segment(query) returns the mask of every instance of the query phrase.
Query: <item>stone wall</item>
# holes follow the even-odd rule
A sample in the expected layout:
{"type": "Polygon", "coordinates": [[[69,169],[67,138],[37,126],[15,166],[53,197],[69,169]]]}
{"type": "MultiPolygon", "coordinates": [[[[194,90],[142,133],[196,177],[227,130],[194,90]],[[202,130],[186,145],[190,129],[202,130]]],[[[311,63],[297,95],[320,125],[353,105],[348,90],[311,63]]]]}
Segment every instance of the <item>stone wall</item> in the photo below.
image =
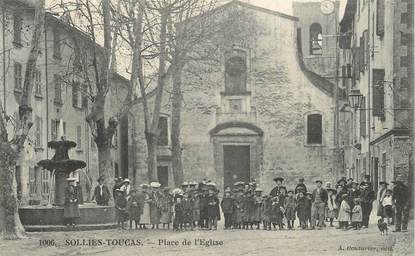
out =
{"type": "MultiPolygon", "coordinates": [[[[248,52],[248,71],[247,86],[249,94],[240,97],[247,112],[251,113],[247,119],[239,115],[240,120],[253,124],[263,130],[262,153],[258,155],[258,170],[250,170],[256,174],[253,178],[267,191],[271,189],[274,176],[282,176],[286,178],[289,187],[293,187],[299,177],[304,177],[308,185],[312,184],[317,177],[327,181],[335,181],[332,165],[333,125],[332,97],[328,93],[309,81],[300,68],[297,57],[296,34],[296,18],[283,15],[244,4],[232,3],[219,20],[226,29],[220,30],[203,43],[203,49],[212,49],[211,61],[212,65],[201,63],[188,63],[185,68],[183,86],[182,139],[184,176],[185,180],[200,180],[205,177],[222,185],[223,179],[218,173],[216,159],[213,140],[209,133],[220,121],[235,121],[235,115],[225,116],[228,96],[223,94],[224,88],[224,53],[228,50],[238,48],[248,52]],[[319,113],[323,115],[323,145],[306,145],[305,135],[306,129],[306,114],[319,113]]],[[[145,176],[146,169],[145,156],[145,143],[143,135],[142,117],[137,120],[137,137],[140,142],[135,156],[139,170],[137,180],[145,176]]],[[[223,136],[235,143],[246,142],[242,135],[223,136]]],[[[169,93],[171,89],[167,86],[164,100],[165,112],[169,114],[169,93]]],[[[142,112],[139,108],[136,113],[142,112]]]]}

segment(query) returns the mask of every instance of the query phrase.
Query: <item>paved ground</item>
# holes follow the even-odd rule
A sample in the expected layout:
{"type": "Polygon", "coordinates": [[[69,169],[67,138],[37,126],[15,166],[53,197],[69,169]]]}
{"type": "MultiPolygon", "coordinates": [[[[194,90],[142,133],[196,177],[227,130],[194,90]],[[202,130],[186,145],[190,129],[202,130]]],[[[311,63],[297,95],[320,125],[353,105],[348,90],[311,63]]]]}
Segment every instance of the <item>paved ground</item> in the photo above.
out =
{"type": "Polygon", "coordinates": [[[43,256],[54,255],[131,255],[241,255],[316,255],[320,256],[345,255],[349,256],[356,255],[414,255],[413,248],[414,233],[412,227],[408,233],[390,233],[386,236],[380,235],[374,224],[367,229],[356,231],[341,231],[334,228],[327,228],[323,230],[309,231],[296,230],[292,231],[234,230],[200,231],[175,232],[171,231],[155,230],[142,231],[138,230],[104,230],[98,231],[29,233],[26,239],[15,241],[0,241],[0,255],[14,256],[35,255],[43,256]],[[195,239],[218,240],[221,245],[214,245],[210,246],[195,244],[195,239]],[[166,239],[170,241],[177,241],[178,245],[159,245],[159,239],[166,239]],[[40,240],[55,240],[55,246],[40,246],[40,240]],[[123,246],[113,245],[106,245],[108,238],[113,243],[120,242],[123,246]],[[81,244],[91,244],[95,242],[102,241],[103,245],[94,246],[81,244]],[[190,241],[191,245],[183,245],[184,240],[190,241]],[[67,241],[79,245],[66,245],[67,241]],[[132,245],[132,239],[138,245],[132,245]],[[120,241],[115,239],[129,239],[120,241]]]}

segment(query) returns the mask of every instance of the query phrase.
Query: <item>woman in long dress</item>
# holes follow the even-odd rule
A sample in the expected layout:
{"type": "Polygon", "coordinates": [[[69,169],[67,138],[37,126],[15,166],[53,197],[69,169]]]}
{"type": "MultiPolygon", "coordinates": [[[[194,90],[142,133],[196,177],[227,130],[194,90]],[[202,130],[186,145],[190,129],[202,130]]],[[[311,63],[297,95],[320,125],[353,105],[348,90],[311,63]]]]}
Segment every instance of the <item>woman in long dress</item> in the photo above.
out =
{"type": "Polygon", "coordinates": [[[69,178],[66,180],[70,183],[69,184],[65,189],[65,195],[64,212],[64,216],[67,227],[68,226],[72,225],[74,228],[75,224],[75,219],[79,218],[80,216],[79,204],[78,199],[79,199],[78,190],[75,186],[75,178],[69,178]]]}
{"type": "Polygon", "coordinates": [[[160,198],[160,193],[158,189],[160,186],[160,184],[152,181],[151,186],[151,190],[150,195],[151,199],[150,204],[150,222],[152,225],[152,229],[156,228],[157,230],[159,227],[160,219],[161,215],[160,198]]]}
{"type": "Polygon", "coordinates": [[[148,186],[149,185],[143,184],[141,186],[143,190],[144,201],[143,202],[142,213],[140,217],[140,228],[143,229],[147,229],[146,225],[149,224],[150,224],[150,205],[151,199],[149,195],[148,186]]]}
{"type": "Polygon", "coordinates": [[[167,187],[165,187],[163,193],[160,198],[161,213],[160,222],[161,223],[163,224],[163,228],[164,230],[166,223],[167,225],[168,230],[169,229],[173,213],[173,199],[169,192],[169,188],[167,187]]]}

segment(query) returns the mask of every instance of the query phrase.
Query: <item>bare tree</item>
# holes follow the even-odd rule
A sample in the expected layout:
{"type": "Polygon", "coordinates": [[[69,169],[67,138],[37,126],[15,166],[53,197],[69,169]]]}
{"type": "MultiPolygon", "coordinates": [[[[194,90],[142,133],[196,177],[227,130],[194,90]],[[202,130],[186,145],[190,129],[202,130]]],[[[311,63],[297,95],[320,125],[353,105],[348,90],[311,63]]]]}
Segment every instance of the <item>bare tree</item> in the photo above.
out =
{"type": "MultiPolygon", "coordinates": [[[[113,172],[113,160],[111,156],[111,149],[113,137],[118,125],[118,121],[122,116],[128,114],[129,107],[134,104],[133,99],[134,88],[136,87],[136,72],[132,72],[127,91],[121,103],[121,107],[117,110],[115,114],[109,117],[105,110],[108,94],[112,86],[115,69],[117,51],[119,48],[119,42],[118,38],[120,31],[124,26],[121,22],[130,22],[121,18],[120,10],[122,1],[118,1],[115,5],[109,0],[94,1],[88,0],[77,0],[70,5],[71,1],[66,1],[62,0],[59,7],[67,14],[65,20],[74,30],[85,29],[87,33],[80,33],[87,39],[77,36],[73,32],[74,51],[81,52],[83,47],[93,53],[77,54],[82,56],[79,60],[74,59],[74,64],[81,65],[82,76],[88,87],[84,93],[87,93],[92,104],[88,111],[86,119],[89,125],[94,141],[97,146],[99,175],[103,175],[107,177],[111,177],[113,172]],[[70,8],[75,5],[75,9],[70,8]]],[[[133,57],[133,62],[137,61],[133,57]]]]}
{"type": "MultiPolygon", "coordinates": [[[[40,50],[40,44],[44,27],[45,11],[45,4],[44,0],[34,1],[34,25],[30,48],[30,52],[27,60],[22,94],[19,101],[18,114],[19,119],[17,123],[16,132],[10,141],[6,127],[8,118],[5,114],[2,108],[3,105],[0,101],[0,181],[0,231],[4,239],[16,239],[24,236],[24,229],[20,221],[18,214],[17,190],[15,178],[15,171],[16,161],[21,155],[26,140],[32,124],[32,112],[31,101],[33,85],[33,76],[40,50]]],[[[5,4],[2,0],[2,5],[4,8],[5,4]]]]}

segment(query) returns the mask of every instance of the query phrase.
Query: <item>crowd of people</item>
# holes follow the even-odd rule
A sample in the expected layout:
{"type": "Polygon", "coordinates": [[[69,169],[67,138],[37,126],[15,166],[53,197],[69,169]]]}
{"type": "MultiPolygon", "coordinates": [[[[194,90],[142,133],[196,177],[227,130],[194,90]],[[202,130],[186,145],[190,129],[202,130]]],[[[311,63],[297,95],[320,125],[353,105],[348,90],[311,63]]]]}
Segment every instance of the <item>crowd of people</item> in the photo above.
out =
{"type": "MultiPolygon", "coordinates": [[[[342,177],[334,186],[330,183],[326,183],[324,187],[321,180],[315,180],[315,186],[312,190],[308,190],[302,177],[294,189],[288,189],[283,184],[285,178],[279,177],[274,179],[276,184],[269,194],[265,194],[255,181],[247,183],[240,181],[230,186],[226,187],[222,195],[214,182],[204,180],[200,182],[184,182],[180,188],[171,189],[167,187],[162,187],[160,183],[141,184],[138,189],[132,188],[129,179],[117,178],[112,190],[117,216],[117,221],[120,228],[125,228],[128,222],[130,228],[143,229],[170,229],[171,224],[174,230],[192,230],[196,228],[212,230],[217,229],[217,223],[223,215],[225,229],[260,229],[269,230],[296,229],[295,221],[298,221],[297,229],[321,229],[327,226],[334,227],[334,219],[338,222],[337,228],[343,230],[367,228],[374,200],[378,200],[377,214],[380,218],[378,222],[386,221],[387,225],[395,225],[395,231],[407,231],[409,208],[409,188],[400,181],[394,181],[393,189],[388,188],[389,184],[385,182],[380,182],[376,197],[369,175],[364,175],[364,181],[358,183],[351,178],[342,177]]],[[[100,177],[94,192],[94,198],[97,204],[107,206],[110,200],[110,191],[104,183],[104,178],[100,177]]],[[[77,201],[76,189],[70,185],[67,189],[67,202],[72,204],[77,201]]],[[[68,222],[73,225],[73,221],[68,222]]]]}

